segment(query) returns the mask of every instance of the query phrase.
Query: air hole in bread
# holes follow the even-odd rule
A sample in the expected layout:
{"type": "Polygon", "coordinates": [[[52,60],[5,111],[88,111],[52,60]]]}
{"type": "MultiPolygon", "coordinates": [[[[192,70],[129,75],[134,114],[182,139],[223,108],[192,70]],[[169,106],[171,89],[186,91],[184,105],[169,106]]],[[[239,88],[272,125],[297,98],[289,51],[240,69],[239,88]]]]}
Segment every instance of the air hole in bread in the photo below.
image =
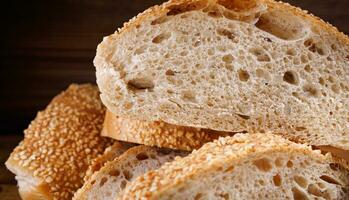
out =
{"type": "Polygon", "coordinates": [[[307,191],[310,192],[308,193],[318,197],[324,197],[326,199],[330,199],[330,197],[328,193],[324,192],[323,192],[319,189],[317,185],[313,184],[310,184],[308,187],[307,191]]]}
{"type": "Polygon", "coordinates": [[[257,28],[258,28],[278,38],[285,40],[295,40],[301,38],[303,38],[306,34],[305,28],[303,24],[302,23],[302,19],[292,14],[287,13],[287,12],[276,10],[272,11],[270,11],[261,15],[257,23],[255,24],[257,28]]]}
{"type": "Polygon", "coordinates": [[[298,131],[304,131],[308,128],[304,127],[295,127],[295,130],[298,131]]]}
{"type": "Polygon", "coordinates": [[[312,71],[312,67],[311,69],[310,65],[305,65],[304,70],[309,73],[312,71]]]}
{"type": "Polygon", "coordinates": [[[325,85],[325,81],[321,76],[319,79],[319,83],[322,85],[325,85]]]}
{"type": "Polygon", "coordinates": [[[169,39],[171,36],[171,34],[169,33],[162,33],[158,35],[152,39],[152,42],[158,44],[164,41],[165,40],[169,39]]]}
{"type": "Polygon", "coordinates": [[[188,51],[182,51],[180,54],[180,56],[184,56],[188,55],[188,51]]]}
{"type": "Polygon", "coordinates": [[[239,80],[243,82],[247,82],[248,81],[250,77],[249,73],[245,70],[239,69],[238,72],[238,76],[239,80]]]}
{"type": "Polygon", "coordinates": [[[228,54],[226,56],[225,54],[222,58],[222,61],[226,63],[232,63],[233,59],[234,59],[232,55],[228,54]]]}
{"type": "Polygon", "coordinates": [[[186,12],[194,10],[198,10],[204,8],[206,6],[206,2],[204,1],[198,1],[191,3],[187,2],[177,5],[173,5],[168,8],[169,11],[167,13],[168,16],[173,15],[177,15],[186,12]]]}
{"type": "Polygon", "coordinates": [[[198,200],[202,199],[203,196],[202,193],[197,193],[194,198],[194,200],[198,200]]]}
{"type": "Polygon", "coordinates": [[[116,177],[120,175],[120,171],[115,169],[116,170],[111,170],[109,173],[110,176],[112,176],[116,177]]]}
{"type": "Polygon", "coordinates": [[[127,170],[123,170],[123,174],[126,180],[130,181],[131,180],[133,175],[132,172],[131,172],[127,170]]]}
{"type": "Polygon", "coordinates": [[[207,13],[207,15],[214,18],[218,18],[222,17],[222,14],[218,8],[213,6],[209,6],[209,7],[204,8],[202,11],[206,13],[207,13]]]}
{"type": "Polygon", "coordinates": [[[313,97],[319,97],[321,93],[320,92],[318,88],[317,88],[313,85],[309,83],[307,83],[303,86],[303,90],[308,96],[313,97]]]}
{"type": "Polygon", "coordinates": [[[219,199],[225,200],[229,200],[230,198],[229,194],[227,193],[222,193],[218,195],[219,199]]]}
{"type": "Polygon", "coordinates": [[[136,155],[136,158],[139,160],[145,160],[149,158],[147,154],[143,153],[140,153],[136,155]]]}
{"type": "Polygon", "coordinates": [[[320,176],[320,180],[321,178],[322,180],[331,184],[341,185],[338,181],[331,177],[327,175],[324,175],[320,176]]]}
{"type": "Polygon", "coordinates": [[[188,90],[184,90],[186,91],[182,91],[182,99],[186,101],[195,102],[196,102],[196,96],[194,91],[188,90]]]}
{"type": "Polygon", "coordinates": [[[215,54],[215,49],[211,48],[207,50],[207,54],[211,56],[215,54]]]}
{"type": "Polygon", "coordinates": [[[337,94],[340,93],[340,88],[338,84],[334,84],[331,86],[331,90],[335,93],[337,94]]]}
{"type": "Polygon", "coordinates": [[[259,178],[258,183],[259,185],[264,186],[265,184],[264,180],[260,179],[259,178]]]}
{"type": "Polygon", "coordinates": [[[103,177],[100,181],[100,187],[101,187],[105,184],[108,179],[107,177],[103,177]]]}
{"type": "Polygon", "coordinates": [[[294,49],[289,49],[286,51],[287,55],[294,56],[296,55],[296,50],[294,49]]]}
{"type": "Polygon", "coordinates": [[[149,78],[151,77],[138,77],[140,78],[135,78],[127,82],[127,85],[129,89],[134,91],[145,90],[147,89],[150,90],[154,88],[154,84],[152,79],[149,78]]]}
{"type": "Polygon", "coordinates": [[[192,45],[195,47],[197,47],[201,45],[201,42],[199,40],[197,41],[192,45]]]}
{"type": "Polygon", "coordinates": [[[284,163],[284,160],[281,158],[276,158],[275,161],[275,166],[278,167],[283,167],[284,163]]]}
{"type": "Polygon", "coordinates": [[[136,55],[140,55],[144,53],[146,49],[146,45],[145,47],[144,45],[140,47],[135,50],[134,53],[136,55]]]}
{"type": "Polygon", "coordinates": [[[165,75],[170,76],[174,76],[175,74],[175,72],[170,69],[166,71],[165,74],[165,75]]]}
{"type": "Polygon", "coordinates": [[[326,50],[326,49],[323,44],[318,42],[318,43],[316,42],[311,38],[308,39],[304,41],[304,46],[308,48],[309,50],[310,51],[314,53],[318,53],[320,55],[325,55],[327,53],[326,50]]]}
{"type": "Polygon", "coordinates": [[[306,194],[297,188],[295,187],[292,188],[293,199],[296,200],[308,200],[308,198],[306,194]]]}
{"type": "Polygon", "coordinates": [[[256,7],[257,7],[257,1],[255,0],[248,0],[240,1],[222,0],[218,0],[218,4],[223,6],[228,9],[237,12],[247,11],[252,9],[256,7]]]}
{"type": "Polygon", "coordinates": [[[126,186],[127,183],[126,180],[122,180],[120,184],[120,188],[123,190],[126,186]]]}
{"type": "Polygon", "coordinates": [[[245,120],[251,119],[250,118],[250,116],[241,114],[238,114],[236,115],[245,120]]]}
{"type": "Polygon", "coordinates": [[[294,85],[298,85],[299,83],[299,79],[298,74],[294,71],[286,71],[283,76],[283,81],[284,81],[290,84],[294,85]]]}
{"type": "Polygon", "coordinates": [[[258,61],[263,62],[269,62],[271,60],[268,54],[266,54],[266,52],[261,48],[253,48],[248,51],[253,54],[257,59],[258,61]]]}
{"type": "Polygon", "coordinates": [[[305,188],[308,186],[308,182],[307,179],[302,176],[297,175],[293,177],[294,180],[300,187],[305,188]]]}
{"type": "Polygon", "coordinates": [[[273,167],[269,159],[266,158],[262,158],[262,159],[255,160],[253,163],[260,171],[265,172],[269,172],[272,168],[273,167]]]}
{"type": "Polygon", "coordinates": [[[151,22],[151,25],[155,25],[160,24],[167,22],[170,18],[166,16],[161,16],[163,17],[160,17],[156,19],[151,22]]]}
{"type": "Polygon", "coordinates": [[[282,182],[282,177],[278,174],[274,176],[273,177],[273,182],[275,186],[281,186],[282,182]]]}
{"type": "Polygon", "coordinates": [[[217,28],[217,34],[222,36],[226,37],[231,40],[234,40],[235,36],[235,34],[233,32],[223,28],[219,28],[218,30],[217,28]]]}
{"type": "Polygon", "coordinates": [[[94,185],[96,181],[97,180],[92,180],[91,183],[91,185],[94,185]]]}

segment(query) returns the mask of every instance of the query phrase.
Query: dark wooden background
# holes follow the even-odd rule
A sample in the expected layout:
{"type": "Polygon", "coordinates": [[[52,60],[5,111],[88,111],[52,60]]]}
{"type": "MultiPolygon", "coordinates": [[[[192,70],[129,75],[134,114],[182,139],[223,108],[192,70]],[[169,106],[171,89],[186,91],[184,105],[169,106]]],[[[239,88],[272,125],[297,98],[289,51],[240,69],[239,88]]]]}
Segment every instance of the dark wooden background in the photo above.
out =
{"type": "MultiPolygon", "coordinates": [[[[149,6],[160,3],[162,0],[68,0],[52,1],[42,0],[30,1],[12,0],[1,3],[1,22],[0,77],[0,135],[21,135],[22,131],[35,116],[37,111],[44,108],[52,97],[71,83],[95,82],[94,68],[92,62],[97,44],[101,41],[102,37],[112,33],[126,21],[149,6]]],[[[299,6],[332,23],[345,33],[349,33],[349,0],[286,0],[292,4],[299,6]]]]}

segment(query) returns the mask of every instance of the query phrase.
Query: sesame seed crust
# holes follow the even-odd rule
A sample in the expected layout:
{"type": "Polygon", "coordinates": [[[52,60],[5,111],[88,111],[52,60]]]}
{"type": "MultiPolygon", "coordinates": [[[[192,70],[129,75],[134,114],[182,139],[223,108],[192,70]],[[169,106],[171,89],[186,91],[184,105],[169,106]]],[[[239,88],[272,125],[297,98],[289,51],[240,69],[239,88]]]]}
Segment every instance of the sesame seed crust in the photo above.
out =
{"type": "MultiPolygon", "coordinates": [[[[166,196],[166,192],[170,190],[174,191],[174,188],[185,188],[185,184],[194,184],[196,181],[204,179],[205,176],[221,173],[241,164],[251,159],[261,157],[264,155],[270,155],[282,153],[292,156],[305,156],[310,162],[329,163],[334,162],[330,154],[322,155],[319,150],[313,150],[310,146],[294,143],[279,136],[272,134],[236,134],[235,136],[222,138],[206,144],[199,149],[192,152],[189,156],[182,158],[177,158],[174,162],[167,163],[157,170],[149,172],[133,181],[125,190],[121,199],[160,199],[166,196]]],[[[348,181],[346,181],[346,187],[348,187],[348,181]]],[[[346,171],[346,178],[349,173],[346,171]]]]}
{"type": "Polygon", "coordinates": [[[229,132],[223,132],[200,128],[179,126],[157,121],[158,122],[152,122],[124,117],[117,116],[107,110],[102,132],[102,136],[109,137],[118,140],[153,146],[176,149],[189,151],[200,148],[204,144],[219,138],[220,137],[231,136],[237,133],[229,132]]]}
{"type": "MultiPolygon", "coordinates": [[[[5,164],[13,173],[19,172],[24,173],[33,179],[39,180],[38,188],[45,188],[45,191],[41,191],[47,199],[71,199],[73,194],[82,184],[86,169],[94,158],[98,155],[103,152],[105,148],[111,144],[111,140],[100,137],[100,133],[102,126],[105,109],[99,98],[99,93],[97,87],[89,84],[78,85],[73,83],[69,88],[58,95],[52,100],[45,110],[39,112],[35,118],[24,132],[24,139],[14,150],[5,164]]],[[[31,195],[31,190],[21,194],[22,198],[31,195]]],[[[26,191],[23,187],[21,191],[26,191]]]]}

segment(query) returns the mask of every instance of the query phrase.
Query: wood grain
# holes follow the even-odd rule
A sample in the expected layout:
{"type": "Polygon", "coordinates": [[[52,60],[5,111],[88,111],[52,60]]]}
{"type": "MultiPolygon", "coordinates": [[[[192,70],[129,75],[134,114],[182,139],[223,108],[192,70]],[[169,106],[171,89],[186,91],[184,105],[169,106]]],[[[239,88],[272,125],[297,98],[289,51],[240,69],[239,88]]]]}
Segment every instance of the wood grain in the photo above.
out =
{"type": "MultiPolygon", "coordinates": [[[[85,0],[73,1],[69,0],[51,1],[38,0],[34,1],[14,0],[3,2],[1,8],[2,31],[0,33],[0,41],[1,45],[0,52],[0,89],[1,93],[0,104],[0,134],[21,134],[23,130],[35,116],[37,111],[44,108],[53,96],[73,82],[95,82],[94,68],[92,62],[97,44],[101,41],[102,37],[112,33],[126,21],[152,5],[160,3],[164,0],[104,0],[92,1],[85,0]]],[[[348,10],[349,0],[287,0],[292,4],[299,6],[332,23],[345,33],[349,33],[349,14],[348,10]]]]}

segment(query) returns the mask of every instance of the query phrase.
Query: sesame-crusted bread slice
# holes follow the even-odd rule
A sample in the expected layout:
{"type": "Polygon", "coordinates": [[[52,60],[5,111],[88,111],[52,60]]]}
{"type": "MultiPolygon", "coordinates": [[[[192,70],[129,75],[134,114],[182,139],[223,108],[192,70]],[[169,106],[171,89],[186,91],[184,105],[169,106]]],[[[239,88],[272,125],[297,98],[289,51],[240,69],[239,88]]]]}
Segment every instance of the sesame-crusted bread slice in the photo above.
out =
{"type": "Polygon", "coordinates": [[[84,179],[85,183],[92,175],[92,174],[100,170],[100,168],[104,166],[108,161],[112,161],[113,160],[121,155],[130,148],[136,145],[134,144],[126,142],[116,141],[112,145],[106,148],[103,154],[100,155],[92,161],[87,170],[84,179]]]}
{"type": "Polygon", "coordinates": [[[94,63],[96,67],[97,82],[100,89],[102,100],[109,110],[117,115],[184,126],[198,127],[222,131],[235,132],[246,131],[251,133],[260,132],[270,132],[282,134],[289,139],[314,145],[329,145],[349,150],[349,54],[349,41],[348,37],[320,19],[288,4],[271,0],[171,0],[163,5],[150,8],[130,21],[114,34],[104,38],[98,48],[94,63]]]}
{"type": "Polygon", "coordinates": [[[115,115],[109,111],[107,111],[101,135],[118,140],[153,146],[184,150],[190,151],[198,148],[206,143],[223,136],[231,136],[236,133],[222,132],[205,129],[172,125],[164,122],[152,122],[124,117],[120,117],[115,115]]]}
{"type": "Polygon", "coordinates": [[[206,144],[198,150],[194,150],[191,154],[186,157],[176,159],[172,162],[165,164],[157,170],[151,171],[139,177],[128,185],[119,199],[181,199],[185,200],[190,199],[228,199],[293,199],[297,200],[324,199],[343,200],[349,198],[349,170],[334,162],[330,154],[323,155],[317,150],[312,150],[310,146],[295,143],[273,134],[237,134],[232,137],[220,138],[213,142],[206,144]]]}
{"type": "Polygon", "coordinates": [[[15,174],[18,183],[20,196],[24,199],[71,199],[75,191],[82,186],[85,173],[92,160],[104,151],[106,147],[112,144],[110,139],[101,137],[100,133],[102,126],[105,113],[105,109],[99,98],[99,92],[97,87],[89,84],[77,85],[72,83],[67,90],[61,93],[52,100],[45,110],[39,112],[35,118],[24,132],[24,139],[14,150],[6,162],[6,167],[15,174]]]}
{"type": "Polygon", "coordinates": [[[131,181],[142,175],[148,171],[156,169],[166,162],[172,161],[177,156],[184,156],[189,153],[182,151],[158,148],[141,145],[129,149],[119,157],[107,163],[86,182],[82,188],[78,190],[74,196],[73,200],[113,200],[120,196],[123,190],[129,183],[131,181]]]}

